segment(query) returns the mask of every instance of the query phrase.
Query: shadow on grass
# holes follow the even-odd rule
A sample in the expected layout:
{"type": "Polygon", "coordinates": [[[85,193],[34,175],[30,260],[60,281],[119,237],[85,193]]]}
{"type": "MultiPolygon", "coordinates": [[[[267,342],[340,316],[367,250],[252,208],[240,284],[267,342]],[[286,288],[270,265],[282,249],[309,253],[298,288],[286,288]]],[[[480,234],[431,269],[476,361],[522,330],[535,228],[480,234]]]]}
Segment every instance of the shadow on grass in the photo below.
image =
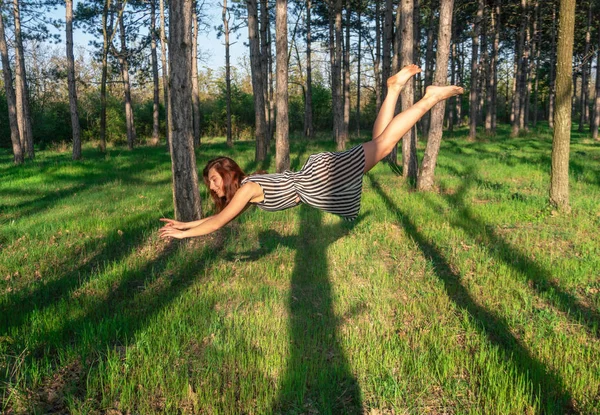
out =
{"type": "Polygon", "coordinates": [[[260,249],[235,255],[229,260],[255,261],[264,257],[281,245],[296,250],[288,303],[288,309],[290,317],[289,330],[290,352],[278,389],[279,393],[273,405],[272,413],[343,413],[347,414],[362,413],[362,401],[360,387],[352,372],[338,335],[339,319],[334,312],[331,283],[328,276],[327,247],[349,233],[362,217],[353,222],[344,222],[329,226],[322,226],[322,212],[302,204],[298,209],[300,217],[299,235],[285,237],[274,231],[266,231],[259,235],[260,249]]]}
{"type": "Polygon", "coordinates": [[[468,291],[460,282],[461,276],[455,272],[438,247],[419,232],[417,226],[409,219],[408,215],[399,208],[371,175],[367,174],[373,188],[380,196],[389,212],[394,214],[407,233],[415,242],[427,260],[433,264],[435,274],[443,282],[446,293],[456,306],[468,312],[476,323],[475,327],[487,338],[491,345],[496,346],[503,355],[507,363],[514,367],[515,372],[531,382],[532,386],[533,401],[539,401],[543,412],[561,414],[574,412],[572,399],[561,378],[534,357],[530,353],[511,332],[509,324],[506,320],[481,306],[471,297],[468,291]]]}
{"type": "Polygon", "coordinates": [[[464,230],[469,236],[480,241],[481,245],[486,248],[488,253],[525,277],[539,294],[547,294],[543,297],[548,300],[568,317],[587,327],[593,335],[600,336],[600,312],[580,302],[577,298],[560,287],[553,277],[551,270],[547,269],[530,259],[524,254],[507,242],[476,216],[465,202],[465,195],[470,185],[480,180],[473,167],[469,167],[463,176],[466,179],[458,190],[453,194],[444,195],[445,199],[457,214],[457,219],[451,224],[464,230]]]}
{"type": "MultiPolygon", "coordinates": [[[[39,329],[28,334],[26,338],[17,339],[10,347],[14,356],[24,350],[28,350],[24,360],[25,366],[35,363],[43,367],[47,365],[52,368],[45,377],[46,381],[33,390],[29,390],[28,410],[46,413],[63,413],[66,409],[66,397],[75,396],[81,399],[85,398],[87,375],[97,363],[95,356],[102,355],[110,348],[130,344],[137,334],[146,327],[156,314],[173,302],[185,289],[194,283],[220,254],[234,232],[230,227],[210,237],[195,241],[195,255],[186,255],[183,262],[173,265],[171,260],[175,250],[184,248],[183,243],[174,241],[169,244],[158,243],[147,248],[157,250],[155,257],[137,266],[133,265],[124,269],[104,295],[88,290],[70,300],[69,308],[78,307],[82,311],[71,318],[63,320],[57,328],[39,329]],[[70,355],[80,356],[77,360],[78,372],[72,381],[59,383],[62,390],[55,385],[48,389],[48,381],[62,377],[69,367],[62,366],[64,357],[70,355]]],[[[135,236],[128,246],[129,252],[137,249],[142,243],[147,226],[143,225],[128,229],[135,236]]],[[[112,245],[104,250],[114,261],[121,260],[125,255],[117,254],[117,244],[113,241],[112,245]]],[[[94,267],[85,271],[84,280],[93,279],[94,267]]],[[[8,387],[14,379],[4,379],[3,384],[8,387]]],[[[7,393],[0,388],[0,396],[7,393]]],[[[20,388],[30,386],[21,384],[20,388]]]]}

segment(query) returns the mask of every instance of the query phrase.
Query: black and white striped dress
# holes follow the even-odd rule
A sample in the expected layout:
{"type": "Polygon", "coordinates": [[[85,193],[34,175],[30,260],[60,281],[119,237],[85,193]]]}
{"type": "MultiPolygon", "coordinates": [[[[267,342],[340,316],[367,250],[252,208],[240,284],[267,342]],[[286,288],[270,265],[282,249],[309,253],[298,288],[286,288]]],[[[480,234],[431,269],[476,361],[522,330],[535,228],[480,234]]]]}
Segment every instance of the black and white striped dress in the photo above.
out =
{"type": "Polygon", "coordinates": [[[311,155],[300,171],[296,172],[286,171],[282,173],[246,176],[242,181],[242,185],[249,181],[257,183],[263,188],[264,200],[255,204],[260,208],[266,211],[277,211],[294,207],[301,203],[338,215],[347,220],[353,220],[357,218],[360,207],[362,188],[362,180],[365,164],[365,154],[361,144],[346,151],[340,152],[324,152],[311,155]]]}

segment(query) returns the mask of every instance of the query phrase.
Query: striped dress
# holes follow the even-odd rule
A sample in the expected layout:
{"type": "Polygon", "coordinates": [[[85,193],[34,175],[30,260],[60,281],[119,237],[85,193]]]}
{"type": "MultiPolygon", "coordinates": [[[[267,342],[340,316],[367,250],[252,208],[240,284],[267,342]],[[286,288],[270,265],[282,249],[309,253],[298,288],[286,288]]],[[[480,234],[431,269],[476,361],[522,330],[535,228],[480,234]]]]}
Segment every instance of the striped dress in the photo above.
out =
{"type": "Polygon", "coordinates": [[[278,211],[294,207],[302,203],[340,216],[347,220],[353,220],[357,218],[360,207],[362,188],[362,180],[365,164],[365,154],[361,144],[346,151],[340,152],[324,152],[311,155],[300,171],[296,172],[286,171],[282,173],[246,176],[242,181],[242,185],[249,181],[260,184],[264,194],[264,201],[255,204],[260,208],[266,211],[278,211]]]}

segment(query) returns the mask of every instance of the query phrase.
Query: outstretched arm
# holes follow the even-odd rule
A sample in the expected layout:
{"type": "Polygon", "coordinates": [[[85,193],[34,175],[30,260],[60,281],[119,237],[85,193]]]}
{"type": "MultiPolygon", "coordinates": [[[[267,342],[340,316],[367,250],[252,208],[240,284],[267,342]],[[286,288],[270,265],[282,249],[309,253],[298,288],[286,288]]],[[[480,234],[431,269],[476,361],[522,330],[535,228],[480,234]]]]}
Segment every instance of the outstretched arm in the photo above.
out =
{"type": "Polygon", "coordinates": [[[160,229],[160,237],[163,239],[171,237],[179,239],[205,235],[209,234],[219,229],[224,226],[243,212],[254,195],[253,189],[249,186],[243,185],[236,193],[231,201],[219,214],[200,220],[198,225],[190,229],[184,230],[178,230],[172,227],[164,227],[160,229]]]}

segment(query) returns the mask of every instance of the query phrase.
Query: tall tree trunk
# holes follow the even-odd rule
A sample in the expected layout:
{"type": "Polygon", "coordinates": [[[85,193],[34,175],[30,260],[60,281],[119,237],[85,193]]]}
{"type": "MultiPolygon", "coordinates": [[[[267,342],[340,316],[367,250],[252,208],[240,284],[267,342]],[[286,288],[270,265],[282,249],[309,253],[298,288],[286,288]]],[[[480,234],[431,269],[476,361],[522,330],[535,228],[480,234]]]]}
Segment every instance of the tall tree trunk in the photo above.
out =
{"type": "Polygon", "coordinates": [[[357,64],[357,92],[356,115],[356,129],[357,137],[360,137],[360,124],[361,114],[360,110],[361,104],[361,67],[362,49],[361,51],[362,43],[362,29],[361,12],[360,7],[357,13],[358,37],[357,64]]]}
{"type": "Polygon", "coordinates": [[[156,25],[156,0],[149,0],[151,11],[151,25],[150,29],[151,33],[151,56],[153,79],[153,130],[151,144],[157,146],[160,140],[159,123],[159,109],[160,103],[159,82],[158,65],[157,48],[156,25]]]}
{"type": "Polygon", "coordinates": [[[556,0],[552,0],[552,27],[550,59],[549,88],[550,89],[549,100],[549,111],[548,115],[549,125],[550,128],[554,128],[554,106],[556,93],[555,92],[555,79],[556,57],[556,0]]]}
{"type": "Polygon", "coordinates": [[[276,130],[276,172],[282,172],[290,169],[289,142],[288,98],[288,63],[287,20],[287,0],[276,0],[276,55],[277,59],[276,66],[276,90],[277,117],[276,130]]]}
{"type": "Polygon", "coordinates": [[[268,69],[266,72],[268,77],[268,81],[265,87],[268,89],[266,104],[269,107],[265,109],[265,113],[268,113],[270,120],[268,124],[270,133],[267,136],[267,152],[270,152],[270,144],[273,138],[275,127],[275,99],[274,80],[275,78],[273,68],[273,60],[274,62],[272,51],[272,33],[269,27],[267,33],[267,39],[268,69]]]}
{"type": "MultiPolygon", "coordinates": [[[[587,60],[589,53],[591,42],[591,31],[592,9],[592,4],[591,0],[587,0],[588,12],[587,25],[585,37],[584,58],[586,61],[582,63],[582,81],[580,93],[580,115],[578,131],[583,132],[587,119],[586,115],[588,106],[587,94],[588,88],[588,65],[587,60]]],[[[590,63],[591,59],[589,59],[590,63]]]]}
{"type": "Polygon", "coordinates": [[[380,22],[381,12],[381,0],[375,0],[375,42],[376,46],[375,50],[374,69],[375,86],[376,102],[376,108],[378,113],[382,104],[383,98],[382,94],[383,88],[381,77],[381,42],[382,34],[380,22]]]}
{"type": "Polygon", "coordinates": [[[264,161],[267,154],[267,146],[265,106],[264,81],[260,55],[260,45],[258,35],[259,33],[258,29],[257,0],[246,0],[248,11],[248,21],[250,56],[253,92],[255,107],[255,114],[256,146],[255,161],[264,161]]]}
{"type": "MultiPolygon", "coordinates": [[[[434,183],[434,174],[443,131],[443,123],[445,107],[445,100],[434,106],[431,111],[431,121],[427,144],[417,183],[417,189],[422,190],[432,190],[434,183]]],[[[435,85],[447,85],[447,72],[452,30],[453,0],[440,0],[440,13],[437,51],[435,77],[434,81],[435,85]]]]}
{"type": "MultiPolygon", "coordinates": [[[[24,159],[20,138],[16,107],[16,98],[13,86],[12,75],[8,53],[2,13],[0,13],[0,52],[2,60],[2,64],[4,80],[5,91],[7,102],[9,121],[11,136],[11,140],[13,151],[13,160],[15,164],[19,164],[23,163],[24,159]]],[[[0,0],[0,10],[3,5],[3,0],[0,0]]]]}
{"type": "MultiPolygon", "coordinates": [[[[127,141],[129,150],[133,149],[136,138],[136,135],[134,123],[134,118],[131,100],[131,96],[128,66],[128,52],[126,42],[124,19],[120,17],[119,22],[120,36],[121,50],[119,56],[124,87],[124,98],[127,132],[127,141]]],[[[119,1],[118,6],[119,10],[121,10],[121,15],[125,4],[119,1]]]]}
{"type": "Polygon", "coordinates": [[[193,123],[191,86],[192,28],[192,0],[169,2],[170,27],[169,48],[170,78],[169,76],[170,98],[169,113],[171,133],[170,137],[175,218],[180,221],[191,221],[199,219],[202,215],[200,195],[198,189],[198,179],[193,138],[193,123]]]}
{"type": "Polygon", "coordinates": [[[480,55],[477,72],[478,74],[478,87],[477,91],[478,101],[478,117],[477,124],[480,125],[484,123],[485,106],[484,105],[487,97],[489,77],[488,65],[489,66],[487,23],[487,15],[484,4],[484,11],[482,15],[482,20],[480,24],[481,29],[480,44],[480,55]]]}
{"type": "Polygon", "coordinates": [[[495,0],[494,8],[496,20],[495,22],[494,37],[492,63],[493,72],[492,79],[493,84],[492,89],[492,100],[491,104],[492,108],[491,110],[492,118],[492,134],[496,133],[497,122],[498,80],[498,61],[500,37],[500,20],[501,14],[500,12],[501,0],[495,0]]]}
{"type": "Polygon", "coordinates": [[[572,68],[575,10],[575,0],[560,0],[560,16],[558,34],[556,81],[556,93],[555,126],[553,136],[550,194],[550,203],[556,206],[561,211],[569,211],[569,179],[568,175],[571,125],[571,116],[572,68]]]}
{"type": "Polygon", "coordinates": [[[267,0],[260,0],[260,20],[259,31],[261,55],[261,70],[265,76],[263,84],[263,90],[265,106],[266,132],[267,142],[266,141],[267,153],[269,150],[271,140],[275,131],[275,116],[271,104],[273,97],[269,95],[269,90],[272,84],[272,66],[271,45],[269,21],[269,13],[267,0]]]}
{"type": "Polygon", "coordinates": [[[306,138],[314,138],[313,120],[312,91],[312,75],[311,52],[311,13],[312,5],[311,0],[307,0],[306,5],[307,3],[306,25],[307,29],[306,46],[306,92],[305,103],[304,134],[306,138]]]}
{"type": "Polygon", "coordinates": [[[541,27],[539,27],[539,0],[534,0],[534,27],[533,32],[535,49],[534,60],[535,58],[534,69],[534,80],[533,95],[534,93],[533,102],[533,125],[534,129],[537,125],[538,115],[538,106],[539,96],[538,92],[539,84],[539,67],[540,57],[541,43],[541,39],[540,35],[541,27]]]}
{"type": "Polygon", "coordinates": [[[166,32],[164,0],[160,0],[159,6],[160,8],[160,27],[161,49],[162,77],[163,81],[165,113],[168,114],[165,121],[166,135],[166,145],[168,150],[170,151],[170,135],[169,116],[168,118],[169,110],[169,87],[168,89],[169,82],[168,73],[169,75],[167,56],[167,41],[166,32]]]}
{"type": "Polygon", "coordinates": [[[350,110],[351,99],[350,94],[350,33],[351,17],[350,6],[346,6],[346,31],[344,53],[344,81],[343,85],[344,95],[343,130],[343,134],[345,138],[345,142],[349,140],[349,132],[350,110]]]}
{"type": "Polygon", "coordinates": [[[340,151],[345,148],[345,141],[346,137],[343,136],[343,97],[341,81],[341,72],[342,52],[341,48],[342,34],[341,0],[332,0],[330,3],[330,19],[329,23],[331,72],[332,92],[333,126],[333,133],[337,150],[340,151]]]}
{"type": "Polygon", "coordinates": [[[486,104],[485,127],[486,134],[493,134],[492,125],[492,117],[494,93],[497,67],[495,67],[497,55],[496,44],[496,36],[498,27],[497,20],[496,9],[494,5],[491,14],[491,28],[492,32],[491,35],[494,39],[492,46],[492,53],[488,76],[486,76],[486,104]]]}
{"type": "Polygon", "coordinates": [[[393,17],[392,0],[386,0],[385,6],[383,35],[382,56],[382,67],[381,76],[382,94],[384,98],[387,94],[387,80],[390,76],[391,64],[391,59],[393,31],[393,17]]]}
{"type": "MultiPolygon", "coordinates": [[[[448,111],[448,129],[451,133],[454,129],[456,111],[457,97],[455,96],[450,99],[448,111]]],[[[451,42],[450,50],[451,56],[450,58],[451,82],[452,85],[456,85],[456,41],[451,42]]],[[[455,38],[455,28],[456,24],[454,20],[452,23],[452,37],[455,38]]]]}
{"type": "Polygon", "coordinates": [[[201,122],[200,103],[199,96],[198,73],[198,62],[197,64],[198,56],[198,24],[197,5],[195,0],[194,2],[194,11],[192,17],[193,30],[192,51],[192,104],[193,118],[194,140],[194,144],[196,148],[200,146],[200,142],[201,130],[200,132],[201,122]]]}
{"type": "Polygon", "coordinates": [[[19,122],[19,131],[21,138],[22,147],[28,158],[34,159],[33,135],[31,121],[30,109],[28,93],[28,88],[25,65],[24,51],[22,41],[20,15],[19,4],[18,0],[13,0],[14,29],[15,43],[16,98],[17,110],[17,118],[19,122]]]}
{"type": "Polygon", "coordinates": [[[592,120],[592,124],[591,128],[592,138],[596,141],[600,140],[599,136],[600,116],[600,30],[598,30],[598,47],[596,63],[596,79],[595,83],[596,91],[595,97],[594,110],[592,120]]]}
{"type": "MultiPolygon", "coordinates": [[[[416,39],[413,38],[414,34],[414,19],[413,15],[414,9],[414,0],[401,0],[401,13],[402,49],[401,67],[414,63],[414,44],[416,39]]],[[[416,151],[416,135],[415,128],[411,128],[411,130],[404,135],[402,139],[402,150],[403,172],[404,177],[413,183],[417,181],[418,163],[416,151]]],[[[402,110],[406,110],[414,104],[414,78],[408,81],[401,93],[402,110]]]]}
{"type": "MultiPolygon", "coordinates": [[[[108,16],[111,8],[111,0],[105,0],[104,2],[102,18],[103,41],[102,60],[102,67],[100,95],[101,104],[100,125],[100,148],[102,152],[106,151],[106,110],[107,106],[106,91],[106,86],[108,74],[108,60],[109,42],[112,37],[112,35],[109,30],[108,16]]],[[[112,21],[110,27],[112,31],[112,21]]]]}
{"type": "Polygon", "coordinates": [[[532,86],[531,82],[533,69],[532,62],[533,51],[531,23],[530,5],[527,3],[527,18],[526,37],[524,58],[526,62],[523,69],[524,85],[524,89],[522,109],[521,116],[520,127],[526,131],[529,131],[530,98],[532,86]]]}
{"type": "Polygon", "coordinates": [[[226,86],[226,123],[227,147],[233,147],[232,126],[231,101],[231,79],[230,56],[229,24],[229,17],[227,7],[227,0],[223,0],[222,16],[225,39],[225,64],[226,86]]]}
{"type": "MultiPolygon", "coordinates": [[[[527,18],[522,20],[520,29],[517,41],[515,57],[516,61],[515,81],[514,85],[513,104],[512,112],[513,112],[512,120],[511,136],[514,137],[518,136],[521,125],[521,115],[523,99],[522,98],[523,90],[522,86],[523,82],[523,78],[522,76],[525,64],[523,56],[524,54],[525,32],[527,22],[527,18]]],[[[527,3],[526,0],[521,0],[521,13],[526,14],[527,3]]]]}
{"type": "Polygon", "coordinates": [[[77,97],[75,73],[74,55],[73,50],[73,26],[72,22],[73,16],[73,4],[72,0],[66,0],[66,46],[68,79],[69,91],[69,97],[71,121],[73,142],[73,147],[72,156],[73,160],[79,160],[81,157],[81,144],[79,118],[77,104],[77,97]]]}
{"type": "Polygon", "coordinates": [[[479,40],[481,28],[481,24],[483,17],[483,0],[478,0],[478,8],[476,20],[474,24],[474,30],[472,51],[471,68],[470,95],[469,136],[470,140],[476,140],[476,131],[478,114],[478,110],[477,106],[478,102],[477,92],[478,78],[477,70],[478,66],[479,40]]]}
{"type": "MultiPolygon", "coordinates": [[[[463,47],[457,47],[458,54],[457,63],[457,76],[459,85],[464,85],[464,72],[465,64],[464,60],[465,56],[464,49],[464,45],[462,42],[457,45],[463,47]]],[[[462,96],[456,96],[456,117],[458,126],[463,126],[462,100],[462,96]]]]}
{"type": "MultiPolygon", "coordinates": [[[[435,21],[433,8],[433,4],[430,4],[429,19],[427,31],[427,39],[425,57],[425,66],[424,87],[431,86],[434,75],[434,63],[433,59],[434,53],[434,33],[435,21]]],[[[421,125],[423,136],[428,136],[431,112],[427,112],[421,119],[419,124],[421,125]]],[[[422,92],[418,95],[422,96],[422,92]]]]}

